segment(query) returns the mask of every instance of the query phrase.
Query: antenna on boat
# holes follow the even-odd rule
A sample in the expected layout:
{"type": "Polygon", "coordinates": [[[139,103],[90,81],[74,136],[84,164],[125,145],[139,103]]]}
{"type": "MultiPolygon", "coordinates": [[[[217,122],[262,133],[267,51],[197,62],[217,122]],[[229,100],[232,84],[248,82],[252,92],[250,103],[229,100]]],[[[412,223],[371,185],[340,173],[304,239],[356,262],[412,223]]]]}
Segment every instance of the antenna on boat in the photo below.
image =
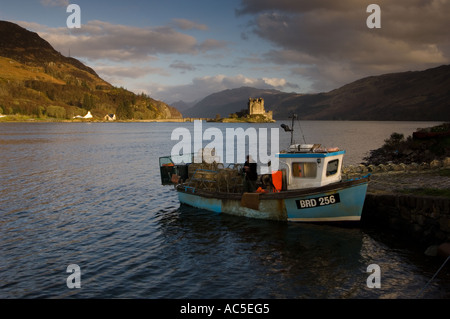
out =
{"type": "Polygon", "coordinates": [[[306,141],[302,128],[300,124],[300,122],[297,116],[295,115],[297,119],[301,133],[302,133],[303,140],[305,144],[307,144],[306,141]]]}
{"type": "Polygon", "coordinates": [[[296,114],[294,114],[288,118],[292,118],[292,125],[290,128],[289,126],[285,124],[281,124],[281,126],[284,130],[286,132],[291,132],[291,140],[290,145],[293,145],[294,143],[293,137],[294,131],[294,120],[298,118],[296,114]]]}

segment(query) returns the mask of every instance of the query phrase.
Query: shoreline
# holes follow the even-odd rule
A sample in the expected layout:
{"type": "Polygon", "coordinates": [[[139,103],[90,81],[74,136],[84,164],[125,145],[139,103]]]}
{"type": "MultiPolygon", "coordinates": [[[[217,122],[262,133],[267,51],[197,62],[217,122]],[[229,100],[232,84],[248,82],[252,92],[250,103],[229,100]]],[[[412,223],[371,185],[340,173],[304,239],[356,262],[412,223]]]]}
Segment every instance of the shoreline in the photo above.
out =
{"type": "Polygon", "coordinates": [[[117,120],[111,121],[99,119],[67,119],[45,118],[36,118],[18,115],[19,116],[15,116],[8,117],[0,117],[0,123],[116,123],[128,123],[151,122],[181,122],[179,123],[186,122],[181,119],[157,119],[135,120],[117,120]]]}
{"type": "Polygon", "coordinates": [[[97,119],[63,119],[35,118],[23,116],[12,116],[17,118],[0,117],[0,123],[191,123],[196,120],[200,120],[211,123],[249,123],[258,124],[275,123],[276,121],[269,122],[257,121],[236,120],[232,119],[224,121],[211,119],[201,118],[193,118],[171,119],[145,119],[139,120],[135,119],[127,120],[116,120],[112,121],[97,119]]]}
{"type": "MultiPolygon", "coordinates": [[[[291,119],[279,119],[271,121],[258,121],[233,119],[229,118],[217,120],[210,118],[185,118],[163,119],[145,119],[117,120],[111,121],[100,119],[68,119],[46,118],[38,118],[25,115],[3,115],[2,118],[0,113],[0,124],[3,123],[116,123],[149,123],[153,122],[158,123],[189,123],[195,120],[200,120],[213,123],[243,123],[264,124],[268,124],[286,121],[291,121],[291,119]]],[[[304,121],[347,122],[412,122],[443,123],[443,121],[437,120],[429,121],[415,120],[417,121],[403,120],[335,120],[323,119],[321,120],[301,120],[304,121]]]]}

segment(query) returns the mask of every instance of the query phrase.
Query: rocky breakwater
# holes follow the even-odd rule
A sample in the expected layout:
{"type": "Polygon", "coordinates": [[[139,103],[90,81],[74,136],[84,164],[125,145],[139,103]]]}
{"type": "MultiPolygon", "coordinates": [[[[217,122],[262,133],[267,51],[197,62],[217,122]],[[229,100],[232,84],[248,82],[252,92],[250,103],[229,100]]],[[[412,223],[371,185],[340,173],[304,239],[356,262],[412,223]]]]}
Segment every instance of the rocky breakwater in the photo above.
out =
{"type": "Polygon", "coordinates": [[[393,133],[381,148],[371,151],[369,156],[365,158],[366,162],[359,165],[343,167],[343,174],[349,177],[370,173],[371,177],[361,220],[364,225],[393,230],[418,244],[428,247],[427,254],[440,254],[446,256],[450,255],[450,123],[445,123],[435,127],[417,130],[413,135],[405,139],[402,134],[393,133]]]}

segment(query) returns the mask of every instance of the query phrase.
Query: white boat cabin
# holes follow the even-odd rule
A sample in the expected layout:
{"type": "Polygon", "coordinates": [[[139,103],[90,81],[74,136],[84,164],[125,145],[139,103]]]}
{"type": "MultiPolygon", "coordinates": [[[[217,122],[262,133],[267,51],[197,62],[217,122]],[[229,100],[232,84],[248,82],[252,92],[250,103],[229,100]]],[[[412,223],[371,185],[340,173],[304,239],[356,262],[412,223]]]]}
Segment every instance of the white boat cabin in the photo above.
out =
{"type": "Polygon", "coordinates": [[[289,151],[277,154],[280,165],[280,169],[286,169],[286,176],[287,190],[291,190],[323,186],[341,181],[341,171],[343,159],[345,151],[334,148],[320,148],[320,144],[295,144],[290,146],[289,151]]]}

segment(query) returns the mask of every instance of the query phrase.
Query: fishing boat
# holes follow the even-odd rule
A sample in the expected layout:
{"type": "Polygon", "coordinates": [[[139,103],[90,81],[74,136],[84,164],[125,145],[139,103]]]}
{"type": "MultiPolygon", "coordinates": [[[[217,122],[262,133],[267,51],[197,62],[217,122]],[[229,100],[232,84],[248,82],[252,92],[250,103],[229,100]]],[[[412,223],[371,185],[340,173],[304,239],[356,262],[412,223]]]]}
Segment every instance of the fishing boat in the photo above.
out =
{"type": "MultiPolygon", "coordinates": [[[[345,151],[335,147],[331,148],[323,147],[319,144],[295,144],[293,138],[294,115],[291,128],[283,123],[284,130],[291,133],[291,144],[289,148],[276,154],[279,161],[279,170],[259,176],[257,184],[257,190],[253,192],[245,192],[243,186],[243,164],[235,164],[230,167],[225,167],[219,162],[207,160],[200,163],[194,163],[192,155],[187,156],[181,164],[170,156],[160,157],[161,180],[163,185],[174,185],[177,192],[180,203],[218,213],[223,213],[254,218],[273,220],[297,222],[327,222],[360,221],[370,175],[349,179],[343,179],[341,172],[345,151]]],[[[202,150],[201,156],[215,156],[214,150],[202,150]]]]}

